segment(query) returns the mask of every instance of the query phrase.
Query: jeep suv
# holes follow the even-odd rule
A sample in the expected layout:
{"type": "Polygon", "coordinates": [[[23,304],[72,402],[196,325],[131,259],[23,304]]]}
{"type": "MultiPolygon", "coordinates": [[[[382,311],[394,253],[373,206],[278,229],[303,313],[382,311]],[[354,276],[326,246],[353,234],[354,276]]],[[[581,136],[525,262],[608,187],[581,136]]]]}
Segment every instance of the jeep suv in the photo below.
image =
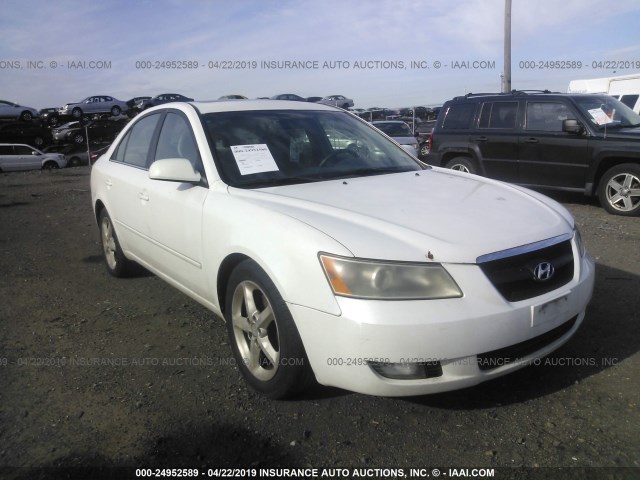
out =
{"type": "Polygon", "coordinates": [[[598,195],[602,205],[609,213],[630,216],[640,215],[640,116],[614,98],[603,94],[565,94],[548,92],[514,91],[506,94],[470,94],[452,99],[444,104],[431,137],[430,153],[425,159],[430,164],[482,175],[535,188],[545,188],[581,192],[587,195],[598,195]]]}

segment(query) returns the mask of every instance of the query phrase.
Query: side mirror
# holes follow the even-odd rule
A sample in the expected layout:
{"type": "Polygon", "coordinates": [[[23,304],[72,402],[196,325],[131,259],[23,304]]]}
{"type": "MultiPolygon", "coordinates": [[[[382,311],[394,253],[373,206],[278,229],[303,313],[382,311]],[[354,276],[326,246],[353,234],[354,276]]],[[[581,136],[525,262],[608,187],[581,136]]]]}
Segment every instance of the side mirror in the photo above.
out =
{"type": "Polygon", "coordinates": [[[578,134],[582,133],[584,129],[583,125],[575,119],[567,119],[562,122],[562,130],[567,133],[578,134]]]}
{"type": "Polygon", "coordinates": [[[197,183],[201,181],[201,175],[193,167],[190,161],[184,158],[172,158],[166,159],[156,160],[151,166],[149,170],[149,178],[155,180],[159,180],[180,182],[197,183]]]}

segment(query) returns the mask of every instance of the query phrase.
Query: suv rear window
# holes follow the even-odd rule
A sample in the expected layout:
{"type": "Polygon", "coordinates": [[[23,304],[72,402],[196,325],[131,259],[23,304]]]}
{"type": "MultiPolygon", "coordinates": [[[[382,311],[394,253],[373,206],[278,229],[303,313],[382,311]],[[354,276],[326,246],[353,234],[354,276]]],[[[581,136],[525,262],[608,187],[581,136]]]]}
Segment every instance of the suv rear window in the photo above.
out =
{"type": "Polygon", "coordinates": [[[445,117],[442,124],[442,129],[451,130],[456,130],[469,129],[471,126],[475,109],[475,103],[460,103],[458,104],[450,105],[445,112],[445,117]]]}

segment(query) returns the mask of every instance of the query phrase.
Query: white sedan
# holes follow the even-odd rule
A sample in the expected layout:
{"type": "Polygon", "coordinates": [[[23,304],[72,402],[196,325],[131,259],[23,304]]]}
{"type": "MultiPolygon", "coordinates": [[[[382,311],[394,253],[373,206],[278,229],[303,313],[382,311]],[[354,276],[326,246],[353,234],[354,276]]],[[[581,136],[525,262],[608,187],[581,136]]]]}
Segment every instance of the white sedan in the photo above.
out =
{"type": "Polygon", "coordinates": [[[174,103],[149,109],[134,119],[93,167],[91,178],[92,200],[108,271],[115,276],[130,275],[133,262],[140,264],[225,319],[232,349],[242,373],[252,387],[274,399],[296,394],[312,381],[367,394],[394,396],[427,394],[471,386],[516,370],[559,348],[581,325],[594,285],[594,263],[584,248],[572,216],[562,206],[539,193],[469,174],[425,166],[366,122],[338,108],[308,103],[248,100],[241,102],[174,103]]]}

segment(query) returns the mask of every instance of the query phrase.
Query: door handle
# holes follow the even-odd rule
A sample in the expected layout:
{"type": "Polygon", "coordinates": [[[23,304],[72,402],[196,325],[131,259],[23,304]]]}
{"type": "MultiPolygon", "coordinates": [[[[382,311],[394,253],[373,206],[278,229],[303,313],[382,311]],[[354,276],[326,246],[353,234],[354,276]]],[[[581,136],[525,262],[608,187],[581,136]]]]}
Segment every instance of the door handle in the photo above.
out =
{"type": "Polygon", "coordinates": [[[109,179],[108,178],[105,182],[106,186],[109,188],[111,188],[113,185],[112,181],[109,179]]]}
{"type": "Polygon", "coordinates": [[[523,141],[526,143],[539,143],[539,140],[536,138],[528,138],[523,141]]]}
{"type": "Polygon", "coordinates": [[[149,196],[144,192],[139,192],[138,195],[139,199],[143,201],[149,201],[149,196]]]}
{"type": "Polygon", "coordinates": [[[482,136],[475,138],[475,141],[482,142],[486,142],[488,139],[489,138],[485,136],[482,136]]]}

